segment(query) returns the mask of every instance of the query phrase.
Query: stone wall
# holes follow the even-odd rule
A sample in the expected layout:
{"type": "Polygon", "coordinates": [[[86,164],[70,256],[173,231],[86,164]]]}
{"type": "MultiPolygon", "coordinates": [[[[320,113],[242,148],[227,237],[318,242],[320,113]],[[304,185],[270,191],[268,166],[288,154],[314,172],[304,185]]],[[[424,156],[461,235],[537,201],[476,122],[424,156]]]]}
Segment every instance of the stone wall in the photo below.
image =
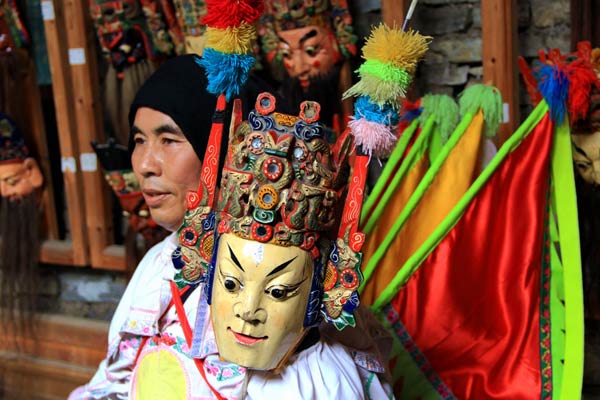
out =
{"type": "MultiPolygon", "coordinates": [[[[463,90],[468,84],[481,82],[483,73],[482,62],[481,17],[480,0],[420,0],[416,9],[411,26],[422,33],[433,37],[430,49],[419,69],[416,80],[415,96],[430,93],[440,93],[455,96],[463,90]]],[[[570,23],[569,0],[517,0],[519,54],[527,58],[537,57],[538,48],[558,48],[564,52],[570,51],[570,23]]],[[[380,21],[380,1],[372,0],[354,0],[352,4],[356,30],[360,36],[368,35],[370,25],[380,21]]],[[[526,93],[522,90],[521,101],[527,102],[526,93]]]]}

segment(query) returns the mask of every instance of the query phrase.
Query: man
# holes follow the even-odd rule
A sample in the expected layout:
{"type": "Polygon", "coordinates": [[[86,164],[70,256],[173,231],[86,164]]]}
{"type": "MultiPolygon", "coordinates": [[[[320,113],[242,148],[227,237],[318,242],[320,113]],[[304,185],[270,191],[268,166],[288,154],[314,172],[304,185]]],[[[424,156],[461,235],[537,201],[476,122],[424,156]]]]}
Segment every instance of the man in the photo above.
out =
{"type": "MultiPolygon", "coordinates": [[[[204,71],[197,63],[197,56],[187,55],[174,58],[162,65],[140,88],[131,106],[129,116],[131,131],[129,140],[133,169],[152,217],[157,224],[172,232],[179,228],[185,214],[187,192],[198,188],[203,155],[205,151],[217,98],[206,91],[207,82],[204,71]]],[[[161,380],[153,382],[156,386],[146,384],[144,388],[152,391],[149,398],[194,398],[197,389],[205,386],[193,361],[187,354],[182,328],[174,309],[170,305],[171,297],[170,284],[175,272],[171,257],[178,244],[178,237],[173,233],[149,251],[140,263],[120,302],[110,325],[107,357],[102,362],[90,382],[71,393],[70,399],[106,399],[147,398],[136,387],[136,377],[147,373],[147,362],[138,359],[138,352],[144,347],[152,348],[160,343],[167,343],[178,367],[161,371],[161,380]],[[185,380],[189,392],[181,393],[174,391],[160,392],[171,387],[166,383],[185,380]]],[[[186,313],[192,324],[200,290],[194,290],[185,301],[186,313]]],[[[168,358],[162,357],[163,365],[171,365],[168,358]]],[[[249,98],[256,98],[256,94],[248,94],[249,98]]],[[[254,87],[252,82],[246,87],[254,87]]],[[[153,361],[151,354],[147,359],[153,361]]]]}
{"type": "Polygon", "coordinates": [[[35,159],[31,158],[23,137],[12,119],[0,112],[0,324],[22,331],[31,328],[31,319],[35,310],[35,301],[37,282],[39,239],[38,223],[39,219],[39,196],[43,181],[43,176],[35,159]]]}

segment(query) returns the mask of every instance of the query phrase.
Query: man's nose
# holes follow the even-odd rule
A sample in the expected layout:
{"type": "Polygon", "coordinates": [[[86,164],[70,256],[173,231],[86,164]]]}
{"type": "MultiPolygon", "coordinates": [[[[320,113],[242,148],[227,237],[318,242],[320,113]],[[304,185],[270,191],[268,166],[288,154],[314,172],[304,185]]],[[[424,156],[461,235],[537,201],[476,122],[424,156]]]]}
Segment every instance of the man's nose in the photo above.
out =
{"type": "Polygon", "coordinates": [[[138,173],[145,177],[152,176],[156,176],[161,174],[161,161],[159,156],[156,150],[151,146],[147,146],[142,152],[139,159],[138,167],[138,173]]]}

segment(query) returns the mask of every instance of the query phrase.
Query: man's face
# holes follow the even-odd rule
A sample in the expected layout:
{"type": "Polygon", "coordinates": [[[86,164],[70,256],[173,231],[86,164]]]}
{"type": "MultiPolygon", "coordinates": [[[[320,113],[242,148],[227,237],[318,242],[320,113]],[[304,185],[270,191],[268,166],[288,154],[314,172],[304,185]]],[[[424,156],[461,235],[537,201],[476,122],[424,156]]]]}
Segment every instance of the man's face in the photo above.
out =
{"type": "Polygon", "coordinates": [[[220,356],[226,360],[252,369],[267,370],[275,368],[301,336],[304,330],[303,324],[312,280],[312,259],[307,252],[296,247],[283,247],[272,244],[264,244],[240,238],[232,234],[223,234],[220,239],[212,295],[211,313],[213,325],[220,356]]]}
{"type": "Polygon", "coordinates": [[[181,224],[186,211],[186,195],[189,190],[197,190],[201,173],[201,162],[188,141],[179,127],[168,115],[147,107],[137,109],[132,130],[135,145],[132,157],[132,166],[145,200],[150,210],[151,215],[157,224],[171,231],[175,231],[181,224]]]}
{"type": "Polygon", "coordinates": [[[573,157],[576,168],[583,179],[588,183],[594,185],[600,185],[600,131],[590,134],[572,134],[571,137],[573,145],[573,157]]]}
{"type": "Polygon", "coordinates": [[[8,199],[12,201],[19,199],[31,193],[37,188],[41,186],[43,179],[37,164],[31,157],[23,161],[20,160],[6,163],[0,163],[0,196],[8,199]]]}
{"type": "Polygon", "coordinates": [[[291,77],[299,79],[300,83],[304,88],[308,88],[310,84],[309,78],[328,73],[337,62],[341,60],[341,55],[337,46],[333,32],[329,29],[321,27],[315,25],[307,27],[278,32],[279,42],[279,50],[283,59],[283,64],[291,77]]]}

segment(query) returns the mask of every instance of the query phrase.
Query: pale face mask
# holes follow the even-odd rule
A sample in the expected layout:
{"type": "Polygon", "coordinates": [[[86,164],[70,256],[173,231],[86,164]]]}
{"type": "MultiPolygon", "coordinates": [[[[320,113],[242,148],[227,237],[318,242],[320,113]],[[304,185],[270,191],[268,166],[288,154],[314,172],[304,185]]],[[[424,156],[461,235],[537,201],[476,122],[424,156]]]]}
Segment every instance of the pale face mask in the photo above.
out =
{"type": "Polygon", "coordinates": [[[305,331],[303,324],[311,285],[313,269],[313,261],[308,252],[296,247],[284,247],[271,244],[265,244],[245,239],[227,233],[220,236],[212,294],[211,315],[219,353],[223,359],[252,369],[265,370],[274,369],[285,361],[303,338],[305,331]]]}
{"type": "Polygon", "coordinates": [[[587,182],[594,185],[600,185],[600,131],[590,134],[572,134],[571,137],[573,145],[573,157],[576,168],[583,179],[587,182]]]}

